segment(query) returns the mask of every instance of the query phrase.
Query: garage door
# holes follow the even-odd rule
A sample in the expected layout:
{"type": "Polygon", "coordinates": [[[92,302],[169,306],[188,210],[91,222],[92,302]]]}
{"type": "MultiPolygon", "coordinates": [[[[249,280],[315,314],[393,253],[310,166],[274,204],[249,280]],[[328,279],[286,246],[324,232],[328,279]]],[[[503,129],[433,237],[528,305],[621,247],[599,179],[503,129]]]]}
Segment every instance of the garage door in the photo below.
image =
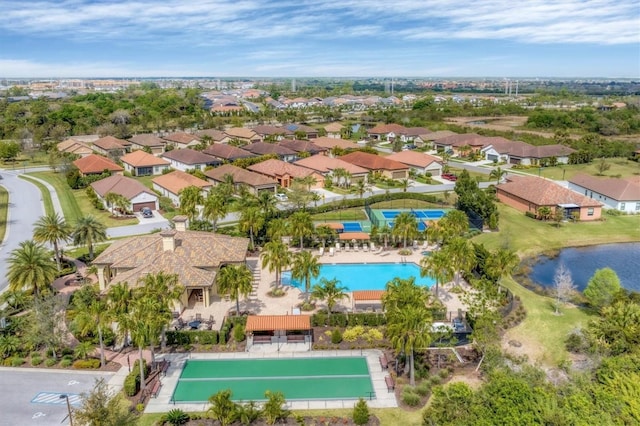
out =
{"type": "Polygon", "coordinates": [[[139,212],[142,208],[147,207],[151,209],[151,210],[155,210],[156,208],[156,206],[154,202],[146,202],[142,203],[137,203],[133,205],[133,211],[135,212],[139,212]]]}
{"type": "Polygon", "coordinates": [[[487,156],[487,160],[492,161],[498,161],[498,156],[494,154],[488,154],[487,156]]]}

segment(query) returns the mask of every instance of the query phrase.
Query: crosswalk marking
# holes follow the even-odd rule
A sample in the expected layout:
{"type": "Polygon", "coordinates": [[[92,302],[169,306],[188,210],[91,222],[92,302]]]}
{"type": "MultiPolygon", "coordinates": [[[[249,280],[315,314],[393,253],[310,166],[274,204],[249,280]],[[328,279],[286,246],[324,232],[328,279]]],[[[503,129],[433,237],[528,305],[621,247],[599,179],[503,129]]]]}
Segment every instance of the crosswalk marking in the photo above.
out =
{"type": "Polygon", "coordinates": [[[78,406],[82,404],[82,399],[80,394],[59,393],[47,392],[39,392],[31,401],[31,403],[50,404],[66,404],[66,398],[61,398],[61,395],[68,395],[70,405],[74,405],[78,406]]]}

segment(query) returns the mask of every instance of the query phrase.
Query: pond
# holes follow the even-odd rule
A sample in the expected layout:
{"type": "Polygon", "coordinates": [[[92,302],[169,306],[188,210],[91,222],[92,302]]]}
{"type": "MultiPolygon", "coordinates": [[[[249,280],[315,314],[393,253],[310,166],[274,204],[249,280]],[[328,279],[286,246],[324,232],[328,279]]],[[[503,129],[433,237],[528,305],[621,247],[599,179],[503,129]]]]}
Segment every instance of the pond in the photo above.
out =
{"type": "Polygon", "coordinates": [[[622,244],[611,244],[574,248],[566,248],[561,250],[558,256],[551,258],[542,255],[533,267],[529,277],[534,282],[543,286],[552,286],[555,270],[561,262],[571,271],[573,280],[579,290],[583,290],[597,269],[608,267],[614,270],[620,279],[622,286],[629,290],[640,291],[640,243],[626,243],[622,244]]]}

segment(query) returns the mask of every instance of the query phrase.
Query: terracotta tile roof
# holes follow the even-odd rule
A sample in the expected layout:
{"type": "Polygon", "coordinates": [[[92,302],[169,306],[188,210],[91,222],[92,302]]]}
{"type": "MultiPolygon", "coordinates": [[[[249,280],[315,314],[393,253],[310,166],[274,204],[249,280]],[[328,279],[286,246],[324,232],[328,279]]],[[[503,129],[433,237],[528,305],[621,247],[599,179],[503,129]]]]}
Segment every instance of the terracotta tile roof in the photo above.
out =
{"type": "Polygon", "coordinates": [[[409,168],[406,165],[397,161],[391,160],[381,156],[360,151],[357,151],[341,156],[340,159],[370,170],[405,170],[409,168]]]}
{"type": "Polygon", "coordinates": [[[497,191],[515,196],[539,206],[556,206],[562,204],[575,204],[581,207],[600,207],[602,204],[598,202],[559,185],[552,181],[537,177],[531,176],[509,176],[509,182],[497,186],[497,191]]]}
{"type": "Polygon", "coordinates": [[[247,151],[260,155],[275,154],[279,156],[283,156],[296,155],[296,151],[280,145],[276,144],[261,142],[257,142],[242,147],[247,151]]]}
{"type": "Polygon", "coordinates": [[[114,172],[123,171],[122,167],[110,160],[105,157],[96,154],[92,154],[74,161],[73,160],[73,164],[79,169],[81,173],[85,174],[98,173],[102,173],[105,169],[114,172]]]}
{"type": "Polygon", "coordinates": [[[254,187],[266,185],[276,185],[277,183],[275,180],[261,174],[252,172],[230,164],[225,164],[219,167],[205,171],[204,174],[211,179],[218,182],[223,182],[225,175],[229,174],[233,176],[233,181],[237,184],[239,183],[248,185],[254,187]]]}
{"type": "Polygon", "coordinates": [[[220,160],[212,156],[205,153],[188,148],[183,149],[176,149],[163,153],[161,157],[181,163],[187,165],[208,164],[212,165],[216,164],[220,164],[220,160]]]}
{"type": "Polygon", "coordinates": [[[268,160],[249,166],[248,170],[254,171],[266,175],[275,177],[287,174],[295,178],[303,178],[314,173],[314,171],[304,167],[289,163],[276,159],[268,159],[268,160]]]}
{"type": "Polygon", "coordinates": [[[97,194],[103,197],[110,192],[122,195],[130,200],[142,193],[146,193],[151,195],[157,197],[155,193],[140,182],[134,179],[120,175],[113,175],[104,179],[91,183],[91,186],[97,194]]]}
{"type": "Polygon", "coordinates": [[[310,141],[302,140],[283,140],[279,142],[278,141],[278,145],[285,147],[296,152],[307,152],[313,155],[321,152],[325,152],[329,149],[319,146],[310,141]]]}
{"type": "Polygon", "coordinates": [[[221,141],[226,137],[227,137],[226,133],[220,130],[216,129],[205,129],[201,130],[196,132],[196,133],[199,137],[206,136],[207,136],[211,137],[213,141],[221,141]]]}
{"type": "Polygon", "coordinates": [[[177,132],[161,137],[166,141],[178,143],[183,144],[188,144],[194,141],[200,141],[199,137],[193,134],[189,134],[184,132],[177,132]]]}
{"type": "Polygon", "coordinates": [[[579,174],[568,180],[570,182],[618,201],[640,201],[640,184],[629,180],[613,178],[600,178],[584,174],[579,174]]]}
{"type": "Polygon", "coordinates": [[[314,170],[324,174],[328,173],[336,169],[341,168],[346,170],[353,175],[358,175],[367,174],[368,170],[351,163],[344,161],[340,159],[318,154],[316,155],[298,160],[294,164],[314,170]]]}
{"type": "Polygon", "coordinates": [[[266,125],[259,125],[254,127],[253,126],[253,131],[257,134],[261,136],[274,135],[284,135],[288,132],[284,129],[282,127],[266,125]]]}
{"type": "Polygon", "coordinates": [[[314,144],[329,149],[336,147],[347,150],[348,149],[357,149],[360,147],[356,143],[346,140],[338,138],[322,137],[318,137],[313,140],[314,144]]]}
{"type": "Polygon", "coordinates": [[[135,144],[140,146],[157,147],[161,147],[165,145],[166,141],[153,134],[137,134],[128,140],[135,144]]]}
{"type": "Polygon", "coordinates": [[[186,287],[197,287],[212,286],[217,272],[214,270],[227,263],[240,263],[245,261],[249,240],[245,238],[235,237],[219,234],[195,231],[178,232],[174,230],[175,247],[174,251],[165,251],[163,247],[163,237],[160,233],[141,236],[116,241],[94,260],[94,264],[109,265],[113,269],[119,269],[118,273],[113,282],[127,282],[133,286],[147,274],[163,271],[178,274],[180,284],[186,287]]]}
{"type": "Polygon", "coordinates": [[[170,163],[164,159],[160,158],[148,153],[141,150],[136,150],[121,157],[121,161],[134,167],[144,167],[160,165],[169,165],[170,163]]]}
{"type": "Polygon", "coordinates": [[[248,158],[258,156],[255,154],[240,148],[231,145],[225,144],[212,144],[203,150],[204,154],[205,153],[224,160],[231,161],[241,158],[248,158]]]}
{"type": "Polygon", "coordinates": [[[398,135],[401,134],[406,134],[407,128],[398,124],[393,123],[389,124],[379,124],[372,128],[367,131],[370,134],[387,134],[392,132],[398,135]]]}
{"type": "Polygon", "coordinates": [[[362,290],[360,291],[352,291],[352,297],[354,301],[359,301],[382,300],[382,297],[386,291],[382,290],[362,290]]]}
{"type": "Polygon", "coordinates": [[[456,147],[461,147],[466,145],[473,146],[484,146],[488,145],[486,136],[482,136],[474,133],[468,133],[464,134],[455,134],[436,139],[434,140],[436,144],[442,145],[446,145],[456,147]]]}
{"type": "Polygon", "coordinates": [[[166,189],[173,194],[178,194],[183,189],[190,186],[196,186],[202,188],[208,188],[212,186],[210,183],[182,171],[177,170],[170,173],[153,178],[152,182],[166,189]]]}
{"type": "Polygon", "coordinates": [[[328,124],[324,128],[324,130],[329,133],[338,133],[342,130],[343,126],[342,124],[336,122],[328,124]]]}
{"type": "Polygon", "coordinates": [[[225,134],[232,138],[237,138],[250,140],[254,139],[258,139],[256,132],[248,128],[234,127],[225,130],[225,134]]]}
{"type": "Polygon", "coordinates": [[[71,153],[80,155],[83,154],[89,154],[93,152],[90,146],[83,142],[72,138],[71,138],[57,144],[58,151],[63,152],[71,153]]]}
{"type": "Polygon", "coordinates": [[[343,241],[348,240],[369,240],[370,238],[369,234],[365,232],[344,232],[339,234],[339,239],[343,241]]]}
{"type": "Polygon", "coordinates": [[[420,152],[408,150],[406,151],[401,151],[390,155],[385,158],[400,162],[406,165],[424,168],[435,162],[437,163],[441,163],[441,159],[437,157],[427,154],[420,152]]]}
{"type": "Polygon", "coordinates": [[[104,150],[109,151],[107,150],[124,149],[132,144],[128,141],[116,138],[112,136],[105,136],[93,142],[93,146],[95,146],[104,150]]]}
{"type": "Polygon", "coordinates": [[[247,332],[260,331],[291,330],[307,330],[311,329],[311,315],[251,315],[247,317],[246,327],[245,328],[247,332]]]}

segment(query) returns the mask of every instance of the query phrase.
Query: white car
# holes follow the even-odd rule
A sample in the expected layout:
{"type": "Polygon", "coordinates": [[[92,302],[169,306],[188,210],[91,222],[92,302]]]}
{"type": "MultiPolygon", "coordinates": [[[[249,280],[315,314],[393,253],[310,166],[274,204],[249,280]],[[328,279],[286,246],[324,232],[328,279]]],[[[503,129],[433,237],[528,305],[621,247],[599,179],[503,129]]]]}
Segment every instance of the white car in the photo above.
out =
{"type": "Polygon", "coordinates": [[[281,201],[287,201],[288,199],[287,195],[283,193],[276,193],[275,196],[276,200],[281,201]]]}

